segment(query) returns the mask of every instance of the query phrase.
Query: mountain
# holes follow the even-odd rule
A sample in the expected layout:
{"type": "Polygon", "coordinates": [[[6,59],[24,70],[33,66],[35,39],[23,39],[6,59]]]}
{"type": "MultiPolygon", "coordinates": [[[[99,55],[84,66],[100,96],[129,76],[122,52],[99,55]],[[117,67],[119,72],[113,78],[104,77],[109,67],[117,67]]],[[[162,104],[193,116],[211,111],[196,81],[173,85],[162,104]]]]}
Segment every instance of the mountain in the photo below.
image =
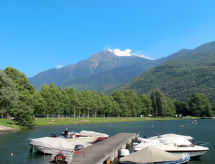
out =
{"type": "Polygon", "coordinates": [[[79,63],[66,66],[60,69],[52,69],[42,72],[35,76],[29,79],[32,84],[38,89],[44,83],[48,84],[53,83],[58,86],[65,87],[74,87],[80,89],[95,89],[99,91],[103,91],[111,89],[123,84],[123,83],[127,82],[133,78],[154,67],[162,63],[165,60],[150,60],[142,57],[136,56],[117,56],[109,51],[102,51],[95,54],[88,59],[79,62],[79,63]]]}
{"type": "Polygon", "coordinates": [[[215,46],[215,42],[210,42],[191,50],[182,50],[170,56],[169,61],[166,62],[156,67],[136,78],[124,85],[121,89],[133,89],[137,91],[137,93],[142,94],[142,93],[149,94],[151,90],[159,88],[164,92],[164,94],[174,99],[181,100],[186,100],[190,97],[192,93],[202,93],[206,95],[211,101],[215,103],[215,46]]]}

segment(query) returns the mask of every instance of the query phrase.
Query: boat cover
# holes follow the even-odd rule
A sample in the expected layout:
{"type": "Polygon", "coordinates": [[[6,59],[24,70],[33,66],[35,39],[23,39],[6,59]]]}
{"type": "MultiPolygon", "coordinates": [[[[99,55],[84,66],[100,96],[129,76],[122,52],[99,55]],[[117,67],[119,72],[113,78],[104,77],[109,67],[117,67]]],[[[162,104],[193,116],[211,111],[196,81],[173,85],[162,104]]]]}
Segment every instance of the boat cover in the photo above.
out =
{"type": "Polygon", "coordinates": [[[35,146],[40,146],[42,147],[56,149],[67,150],[69,151],[74,149],[75,145],[80,145],[80,144],[84,146],[85,147],[90,146],[91,144],[78,141],[79,140],[72,141],[74,140],[60,138],[44,137],[40,138],[32,139],[31,138],[29,144],[35,146]]]}
{"type": "Polygon", "coordinates": [[[157,136],[151,137],[148,139],[164,138],[169,137],[179,137],[184,138],[188,140],[193,140],[193,137],[189,136],[182,135],[171,133],[167,134],[165,134],[157,136]]]}
{"type": "Polygon", "coordinates": [[[120,158],[120,161],[123,162],[127,162],[142,163],[146,163],[163,162],[174,161],[181,160],[183,158],[183,154],[169,153],[155,147],[151,146],[150,146],[134,153],[132,153],[127,156],[120,158]]]}
{"type": "Polygon", "coordinates": [[[178,146],[183,145],[187,145],[188,146],[192,145],[192,143],[186,139],[181,137],[167,137],[165,138],[158,138],[159,141],[163,144],[174,144],[178,146]]]}
{"type": "Polygon", "coordinates": [[[97,137],[108,137],[110,136],[104,133],[102,133],[91,131],[82,130],[79,134],[88,136],[97,137]]]}

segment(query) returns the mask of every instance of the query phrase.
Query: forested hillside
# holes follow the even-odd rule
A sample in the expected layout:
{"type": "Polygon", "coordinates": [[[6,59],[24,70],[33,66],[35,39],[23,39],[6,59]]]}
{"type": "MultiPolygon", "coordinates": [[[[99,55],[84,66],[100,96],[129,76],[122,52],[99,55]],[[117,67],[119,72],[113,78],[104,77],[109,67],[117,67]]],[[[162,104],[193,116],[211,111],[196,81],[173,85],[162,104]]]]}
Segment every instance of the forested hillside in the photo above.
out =
{"type": "Polygon", "coordinates": [[[128,89],[133,89],[139,94],[145,93],[145,94],[149,93],[153,89],[159,88],[165,95],[174,99],[181,100],[185,100],[189,97],[194,93],[202,93],[206,95],[215,104],[215,42],[210,42],[192,50],[187,50],[179,51],[178,53],[174,54],[175,58],[143,74],[121,88],[128,89]]]}

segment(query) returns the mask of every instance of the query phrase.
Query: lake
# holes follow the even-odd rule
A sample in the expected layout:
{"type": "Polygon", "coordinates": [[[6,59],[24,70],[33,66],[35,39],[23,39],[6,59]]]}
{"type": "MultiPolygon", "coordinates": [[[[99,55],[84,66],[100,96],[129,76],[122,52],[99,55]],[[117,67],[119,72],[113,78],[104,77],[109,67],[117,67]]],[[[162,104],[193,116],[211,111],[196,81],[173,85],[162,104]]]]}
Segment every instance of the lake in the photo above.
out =
{"type": "Polygon", "coordinates": [[[43,137],[48,136],[53,133],[59,135],[67,127],[71,131],[91,130],[109,134],[111,136],[121,132],[138,133],[142,136],[146,136],[148,137],[166,133],[175,133],[185,135],[189,135],[194,137],[193,144],[197,141],[201,141],[208,142],[209,152],[198,159],[190,161],[189,164],[211,164],[215,163],[215,119],[199,119],[197,125],[191,123],[194,120],[180,120],[158,121],[130,122],[124,123],[118,123],[96,124],[68,125],[62,126],[53,126],[37,127],[33,129],[16,132],[8,132],[0,133],[0,164],[44,164],[49,162],[50,156],[41,155],[35,153],[33,154],[29,152],[28,138],[32,138],[43,137]],[[15,155],[11,156],[11,151],[15,155]]]}

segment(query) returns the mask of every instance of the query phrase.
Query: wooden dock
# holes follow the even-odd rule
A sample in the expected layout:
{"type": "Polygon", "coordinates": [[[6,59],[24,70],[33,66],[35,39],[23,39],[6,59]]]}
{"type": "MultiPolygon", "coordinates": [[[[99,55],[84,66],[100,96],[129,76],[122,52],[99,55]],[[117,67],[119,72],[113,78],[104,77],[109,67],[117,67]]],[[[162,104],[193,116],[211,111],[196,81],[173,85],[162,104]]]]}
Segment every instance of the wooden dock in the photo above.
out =
{"type": "Polygon", "coordinates": [[[136,138],[136,134],[134,133],[120,133],[107,139],[98,143],[94,144],[93,145],[86,148],[79,154],[75,154],[73,155],[72,164],[102,164],[106,161],[109,160],[111,161],[118,156],[118,151],[121,149],[126,147],[126,145],[132,142],[132,140],[136,138]]]}

